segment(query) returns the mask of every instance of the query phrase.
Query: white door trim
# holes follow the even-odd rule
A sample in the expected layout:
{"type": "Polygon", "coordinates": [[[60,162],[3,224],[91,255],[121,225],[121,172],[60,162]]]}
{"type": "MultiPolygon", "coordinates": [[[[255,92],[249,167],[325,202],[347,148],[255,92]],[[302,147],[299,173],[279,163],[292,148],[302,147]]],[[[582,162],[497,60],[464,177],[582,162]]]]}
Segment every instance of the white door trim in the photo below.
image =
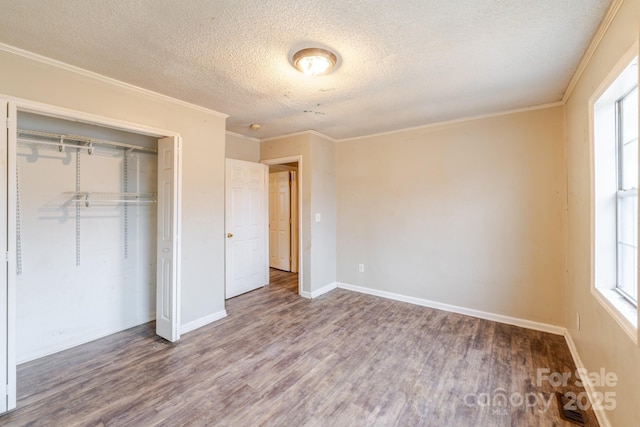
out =
{"type": "Polygon", "coordinates": [[[292,203],[290,207],[291,209],[291,238],[290,249],[292,262],[291,263],[291,271],[296,273],[298,272],[299,258],[299,245],[298,243],[299,227],[298,191],[298,171],[289,171],[291,188],[290,194],[292,203]]]}
{"type": "MultiPolygon", "coordinates": [[[[302,248],[304,247],[302,239],[304,234],[300,228],[302,227],[304,223],[301,219],[301,217],[303,210],[302,203],[303,197],[303,155],[297,155],[293,156],[272,159],[262,160],[261,163],[268,165],[274,165],[297,162],[298,166],[297,181],[298,192],[297,197],[297,206],[298,242],[298,294],[302,296],[303,282],[303,265],[304,267],[302,248]]],[[[268,210],[266,216],[268,217],[268,210]]]]}
{"type": "Polygon", "coordinates": [[[268,202],[269,208],[269,221],[268,219],[269,233],[268,237],[269,245],[269,266],[275,268],[286,271],[291,271],[292,256],[291,251],[291,231],[292,227],[291,218],[291,171],[286,170],[277,172],[269,172],[269,198],[268,202]]]}
{"type": "MultiPolygon", "coordinates": [[[[7,338],[0,341],[0,387],[5,384],[0,395],[0,414],[16,406],[11,400],[15,401],[15,369],[6,369],[11,362],[15,366],[15,346],[9,344],[14,338],[14,329],[10,313],[4,316],[0,316],[0,336],[7,338]],[[13,357],[9,354],[13,352],[13,357]]],[[[0,200],[0,220],[3,224],[4,231],[0,237],[0,246],[6,259],[2,262],[0,287],[0,312],[4,311],[1,307],[9,308],[11,297],[8,290],[14,287],[8,283],[12,278],[8,273],[10,266],[8,252],[10,247],[9,218],[9,199],[5,197],[0,200]]],[[[0,136],[0,170],[3,174],[0,178],[2,191],[9,192],[10,182],[8,171],[12,169],[8,154],[9,150],[8,125],[0,136]]],[[[9,118],[9,105],[7,100],[1,99],[4,117],[9,118]]]]}
{"type": "Polygon", "coordinates": [[[69,120],[73,120],[84,123],[107,127],[119,130],[146,135],[159,138],[164,137],[179,137],[180,133],[167,130],[134,123],[93,114],[80,111],[27,100],[0,94],[0,98],[14,103],[20,111],[69,120]]]}
{"type": "Polygon", "coordinates": [[[16,275],[17,263],[16,244],[17,222],[16,213],[17,191],[16,175],[17,161],[16,149],[17,135],[8,131],[17,126],[17,107],[15,103],[7,102],[7,118],[6,129],[8,137],[7,142],[7,170],[8,176],[6,193],[7,207],[7,271],[6,280],[7,298],[6,302],[7,324],[7,410],[13,410],[17,405],[17,383],[16,368],[17,364],[16,331],[16,275]]]}

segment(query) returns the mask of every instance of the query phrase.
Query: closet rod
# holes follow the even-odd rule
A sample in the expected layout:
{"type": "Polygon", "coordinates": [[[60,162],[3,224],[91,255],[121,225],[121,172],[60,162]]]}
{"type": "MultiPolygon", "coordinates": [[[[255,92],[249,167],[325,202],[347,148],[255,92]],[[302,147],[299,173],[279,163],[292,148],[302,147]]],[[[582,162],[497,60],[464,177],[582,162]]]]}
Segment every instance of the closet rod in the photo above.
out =
{"type": "Polygon", "coordinates": [[[73,148],[90,148],[89,144],[108,146],[131,150],[135,150],[152,153],[157,153],[157,149],[152,147],[148,147],[120,142],[105,140],[77,135],[73,135],[59,134],[46,132],[18,129],[17,132],[18,139],[22,142],[35,143],[46,145],[63,146],[69,146],[73,148]]]}
{"type": "Polygon", "coordinates": [[[74,144],[68,144],[57,142],[50,142],[50,141],[34,139],[18,138],[17,141],[24,143],[34,143],[42,145],[54,146],[59,147],[67,147],[81,149],[85,149],[89,150],[94,147],[88,145],[82,146],[74,144]]]}

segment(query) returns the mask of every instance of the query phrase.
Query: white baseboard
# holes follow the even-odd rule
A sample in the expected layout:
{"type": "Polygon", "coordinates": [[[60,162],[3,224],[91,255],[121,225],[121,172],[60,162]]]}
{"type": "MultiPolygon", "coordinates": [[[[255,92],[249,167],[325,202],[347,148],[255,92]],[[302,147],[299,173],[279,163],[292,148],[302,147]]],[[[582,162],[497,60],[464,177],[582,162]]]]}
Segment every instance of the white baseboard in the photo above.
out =
{"type": "Polygon", "coordinates": [[[331,291],[332,290],[336,289],[338,286],[337,282],[333,282],[321,288],[311,292],[311,298],[315,298],[320,296],[331,291]]]}
{"type": "Polygon", "coordinates": [[[185,334],[206,325],[227,317],[227,313],[225,309],[220,311],[203,317],[187,323],[181,326],[180,331],[181,334],[185,334]]]}
{"type": "Polygon", "coordinates": [[[424,299],[358,286],[342,283],[338,283],[338,288],[344,289],[408,303],[441,310],[470,316],[483,319],[512,325],[534,330],[551,333],[557,335],[565,335],[566,329],[559,326],[548,324],[486,312],[468,308],[447,304],[424,299]]]}
{"type": "Polygon", "coordinates": [[[338,284],[337,282],[333,282],[321,288],[311,292],[301,291],[300,292],[300,296],[305,297],[303,298],[311,299],[316,298],[337,288],[338,288],[338,284]]]}
{"type": "MultiPolygon", "coordinates": [[[[587,370],[588,371],[586,367],[583,363],[578,353],[577,348],[568,330],[566,330],[564,335],[568,346],[577,368],[580,369],[587,370]]],[[[611,427],[611,424],[607,416],[606,411],[602,408],[594,408],[594,412],[601,427],[611,427]]],[[[590,401],[593,402],[592,396],[594,396],[595,389],[592,384],[588,381],[583,381],[583,385],[588,396],[590,401]]]]}
{"type": "Polygon", "coordinates": [[[304,291],[300,290],[299,295],[304,298],[308,299],[312,299],[311,293],[309,292],[304,291]]]}

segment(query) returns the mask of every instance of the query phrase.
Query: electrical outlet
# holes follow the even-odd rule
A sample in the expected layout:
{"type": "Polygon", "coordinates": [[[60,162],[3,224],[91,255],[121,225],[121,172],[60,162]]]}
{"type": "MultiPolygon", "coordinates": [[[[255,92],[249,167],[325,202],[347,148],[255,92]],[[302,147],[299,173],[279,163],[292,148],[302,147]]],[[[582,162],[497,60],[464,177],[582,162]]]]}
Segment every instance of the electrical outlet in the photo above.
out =
{"type": "Polygon", "coordinates": [[[363,273],[364,271],[364,264],[359,264],[358,268],[360,273],[363,273]]]}
{"type": "Polygon", "coordinates": [[[580,315],[579,313],[576,313],[577,317],[576,318],[576,323],[577,329],[579,332],[581,328],[580,315]]]}

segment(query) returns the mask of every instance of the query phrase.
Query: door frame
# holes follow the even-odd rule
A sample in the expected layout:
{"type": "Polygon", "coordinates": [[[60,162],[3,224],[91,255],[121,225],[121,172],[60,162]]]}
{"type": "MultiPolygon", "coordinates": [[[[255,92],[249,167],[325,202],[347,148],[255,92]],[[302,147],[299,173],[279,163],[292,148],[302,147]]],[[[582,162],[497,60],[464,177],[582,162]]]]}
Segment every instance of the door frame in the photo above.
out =
{"type": "MultiPolygon", "coordinates": [[[[269,166],[297,162],[298,166],[297,175],[297,223],[298,229],[297,234],[298,242],[297,246],[298,258],[298,294],[304,296],[302,291],[303,287],[303,277],[304,279],[303,268],[304,264],[302,248],[303,248],[303,243],[302,239],[304,234],[301,229],[303,223],[301,217],[303,210],[302,202],[303,198],[303,187],[302,183],[303,177],[303,156],[300,155],[293,156],[263,160],[260,162],[269,166]]],[[[267,211],[267,222],[268,220],[268,209],[267,211]]]]}
{"type": "Polygon", "coordinates": [[[268,203],[269,207],[268,226],[269,233],[268,237],[269,245],[269,266],[276,265],[274,268],[279,268],[285,271],[293,272],[293,261],[294,257],[292,241],[295,237],[292,232],[294,224],[291,219],[294,211],[292,196],[292,170],[286,169],[275,171],[271,171],[269,166],[269,198],[268,203]],[[282,247],[280,234],[283,231],[281,227],[283,218],[280,214],[280,201],[279,197],[282,190],[279,175],[283,178],[286,173],[287,190],[286,190],[288,198],[287,202],[286,219],[286,226],[288,238],[286,243],[287,249],[287,256],[284,261],[285,265],[282,264],[282,257],[279,249],[282,247]],[[272,203],[277,206],[275,210],[277,212],[275,223],[272,214],[272,203]],[[272,255],[272,244],[276,243],[274,251],[272,255]],[[273,234],[272,224],[276,231],[273,234]],[[274,176],[275,182],[272,182],[272,176],[274,176]],[[271,198],[275,195],[275,200],[271,198]],[[276,257],[275,263],[273,258],[276,257]],[[275,194],[271,192],[275,190],[275,194]]]}
{"type": "Polygon", "coordinates": [[[0,280],[0,291],[6,291],[6,305],[0,306],[0,313],[6,316],[6,344],[7,348],[6,366],[0,366],[0,370],[6,368],[7,376],[7,411],[17,407],[16,350],[16,268],[15,234],[17,229],[16,218],[16,209],[15,174],[8,173],[15,170],[17,156],[9,151],[15,143],[15,135],[11,136],[8,132],[9,128],[17,128],[17,112],[23,112],[69,120],[150,136],[156,138],[177,138],[178,172],[175,176],[174,187],[177,196],[176,225],[175,233],[177,241],[176,257],[174,263],[176,278],[172,286],[177,299],[175,303],[178,307],[172,325],[178,333],[175,338],[179,339],[180,322],[181,264],[181,225],[182,189],[181,138],[179,133],[84,112],[6,95],[0,94],[0,100],[6,113],[5,132],[7,136],[2,152],[6,160],[7,186],[0,189],[7,204],[7,219],[4,226],[7,238],[6,257],[7,272],[0,280]]]}

